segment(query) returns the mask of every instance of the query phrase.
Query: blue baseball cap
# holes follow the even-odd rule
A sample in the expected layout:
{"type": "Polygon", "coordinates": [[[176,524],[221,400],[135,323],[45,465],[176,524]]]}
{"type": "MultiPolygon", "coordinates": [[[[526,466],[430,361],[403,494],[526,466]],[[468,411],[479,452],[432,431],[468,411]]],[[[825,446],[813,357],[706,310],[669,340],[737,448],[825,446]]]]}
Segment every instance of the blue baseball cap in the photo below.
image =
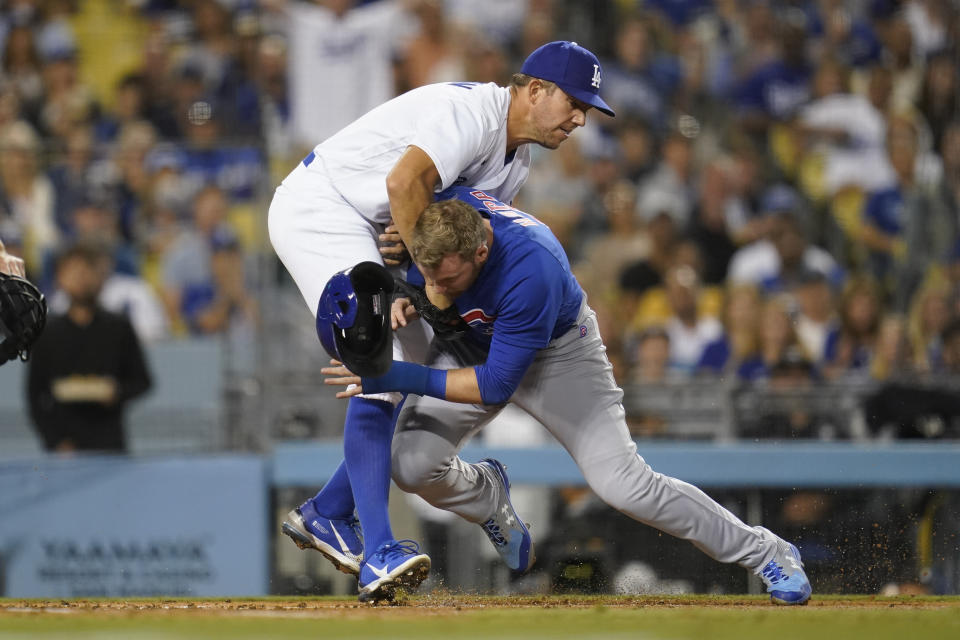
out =
{"type": "Polygon", "coordinates": [[[587,104],[612,117],[615,113],[599,95],[602,76],[601,68],[597,57],[590,51],[574,42],[566,41],[554,41],[541,46],[529,55],[521,67],[521,73],[555,83],[567,94],[587,104]]]}

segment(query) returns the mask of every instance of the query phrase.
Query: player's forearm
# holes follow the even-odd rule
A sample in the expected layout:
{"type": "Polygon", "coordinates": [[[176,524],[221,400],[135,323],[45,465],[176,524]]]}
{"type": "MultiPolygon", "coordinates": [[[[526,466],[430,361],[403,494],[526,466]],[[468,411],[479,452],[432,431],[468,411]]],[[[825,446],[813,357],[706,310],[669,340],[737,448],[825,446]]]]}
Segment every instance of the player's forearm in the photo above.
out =
{"type": "Polygon", "coordinates": [[[429,156],[419,148],[411,146],[404,153],[388,175],[386,185],[392,217],[403,242],[409,247],[414,227],[421,213],[433,200],[435,188],[440,181],[439,173],[429,156]]]}
{"type": "Polygon", "coordinates": [[[375,378],[362,378],[363,393],[401,392],[434,397],[452,402],[471,404],[482,404],[483,402],[474,368],[467,368],[444,371],[410,363],[395,361],[386,375],[375,378]]]}

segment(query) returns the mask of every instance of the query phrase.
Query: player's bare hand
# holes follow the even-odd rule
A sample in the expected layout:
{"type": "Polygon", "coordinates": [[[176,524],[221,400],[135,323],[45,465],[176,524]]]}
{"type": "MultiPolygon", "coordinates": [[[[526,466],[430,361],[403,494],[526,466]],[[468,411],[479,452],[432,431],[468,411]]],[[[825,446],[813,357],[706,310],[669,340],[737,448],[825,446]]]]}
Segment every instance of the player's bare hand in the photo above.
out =
{"type": "Polygon", "coordinates": [[[341,391],[336,393],[336,398],[346,399],[358,395],[362,393],[361,378],[350,371],[340,362],[332,358],[330,361],[331,366],[322,368],[321,373],[326,377],[323,384],[337,386],[345,386],[347,390],[341,391]]]}
{"type": "Polygon", "coordinates": [[[384,229],[384,233],[379,235],[380,251],[386,265],[391,266],[395,266],[403,263],[409,260],[409,254],[398,232],[395,224],[392,223],[384,229]]]}
{"type": "Polygon", "coordinates": [[[0,246],[0,271],[7,274],[21,277],[25,277],[25,265],[23,260],[6,252],[1,243],[0,246]]]}
{"type": "Polygon", "coordinates": [[[391,323],[393,330],[407,326],[409,321],[418,317],[417,311],[409,298],[398,298],[393,303],[391,311],[391,323]]]}

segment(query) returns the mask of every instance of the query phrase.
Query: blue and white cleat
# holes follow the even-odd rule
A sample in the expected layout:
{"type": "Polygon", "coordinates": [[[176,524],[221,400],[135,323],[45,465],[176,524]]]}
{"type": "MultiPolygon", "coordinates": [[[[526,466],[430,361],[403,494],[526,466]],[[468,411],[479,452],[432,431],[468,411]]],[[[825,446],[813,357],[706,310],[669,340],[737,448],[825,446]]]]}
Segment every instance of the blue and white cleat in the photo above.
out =
{"type": "Polygon", "coordinates": [[[382,600],[393,600],[396,589],[415,590],[428,576],[432,561],[427,555],[420,553],[419,545],[411,540],[394,541],[390,540],[379,547],[362,566],[359,576],[359,601],[375,603],[382,600]]]}
{"type": "Polygon", "coordinates": [[[806,604],[812,593],[811,585],[803,569],[803,565],[800,554],[795,545],[778,539],[778,550],[775,556],[758,573],[771,595],[771,601],[776,604],[791,605],[802,605],[806,604]]]}
{"type": "Polygon", "coordinates": [[[504,561],[510,569],[523,573],[527,572],[535,562],[535,557],[532,539],[527,527],[515,510],[510,499],[510,485],[504,465],[496,460],[487,458],[477,464],[492,473],[494,477],[502,486],[500,503],[493,517],[480,525],[504,561]]]}
{"type": "Polygon", "coordinates": [[[281,528],[283,534],[287,535],[302,549],[312,548],[318,551],[333,563],[340,572],[358,576],[363,560],[363,544],[359,521],[353,516],[346,518],[326,518],[317,512],[312,500],[308,500],[299,507],[289,512],[281,528]]]}

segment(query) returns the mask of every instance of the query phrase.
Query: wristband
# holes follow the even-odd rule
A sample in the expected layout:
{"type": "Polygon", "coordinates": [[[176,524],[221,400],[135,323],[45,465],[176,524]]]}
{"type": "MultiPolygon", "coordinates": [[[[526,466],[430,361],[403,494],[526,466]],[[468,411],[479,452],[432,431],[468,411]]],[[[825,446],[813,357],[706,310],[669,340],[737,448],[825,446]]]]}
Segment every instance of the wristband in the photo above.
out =
{"type": "Polygon", "coordinates": [[[364,393],[400,392],[445,399],[447,371],[401,361],[393,361],[391,367],[385,375],[377,377],[361,377],[361,383],[364,393]]]}

